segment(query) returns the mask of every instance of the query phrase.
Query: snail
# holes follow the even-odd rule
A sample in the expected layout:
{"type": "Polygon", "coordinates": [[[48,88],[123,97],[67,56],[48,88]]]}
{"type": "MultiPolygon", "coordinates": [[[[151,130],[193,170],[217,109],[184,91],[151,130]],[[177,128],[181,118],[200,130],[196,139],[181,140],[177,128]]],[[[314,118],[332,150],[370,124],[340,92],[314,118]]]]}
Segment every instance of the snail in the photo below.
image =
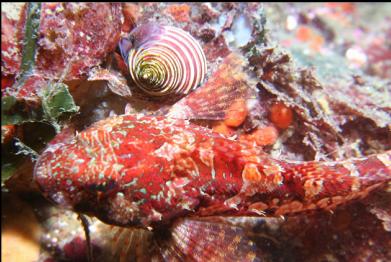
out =
{"type": "Polygon", "coordinates": [[[181,29],[175,27],[152,24],[146,24],[137,27],[131,32],[129,38],[122,38],[119,45],[122,56],[126,62],[130,71],[130,75],[136,86],[151,96],[165,96],[171,94],[185,95],[194,89],[203,81],[207,68],[205,55],[199,43],[188,33],[181,29]]]}

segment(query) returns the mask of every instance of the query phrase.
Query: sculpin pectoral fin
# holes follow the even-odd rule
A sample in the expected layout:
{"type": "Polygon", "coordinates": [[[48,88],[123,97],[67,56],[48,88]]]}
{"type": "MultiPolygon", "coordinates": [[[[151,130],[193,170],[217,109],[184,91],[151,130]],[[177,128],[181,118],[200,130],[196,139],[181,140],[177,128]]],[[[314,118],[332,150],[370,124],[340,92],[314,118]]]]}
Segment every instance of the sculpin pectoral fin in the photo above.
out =
{"type": "Polygon", "coordinates": [[[225,118],[228,110],[235,110],[230,108],[235,101],[240,100],[247,101],[251,96],[255,96],[255,91],[250,86],[248,78],[243,68],[245,62],[242,57],[234,53],[232,53],[224,59],[217,71],[209,78],[207,82],[172,106],[167,115],[168,117],[182,119],[194,119],[217,120],[221,120],[225,118]]]}
{"type": "Polygon", "coordinates": [[[271,257],[256,246],[255,241],[252,241],[243,228],[230,224],[219,221],[208,220],[207,218],[197,219],[199,218],[185,218],[175,222],[171,228],[170,235],[160,239],[158,237],[156,241],[159,251],[160,250],[159,254],[164,261],[255,261],[271,261],[271,257]]]}

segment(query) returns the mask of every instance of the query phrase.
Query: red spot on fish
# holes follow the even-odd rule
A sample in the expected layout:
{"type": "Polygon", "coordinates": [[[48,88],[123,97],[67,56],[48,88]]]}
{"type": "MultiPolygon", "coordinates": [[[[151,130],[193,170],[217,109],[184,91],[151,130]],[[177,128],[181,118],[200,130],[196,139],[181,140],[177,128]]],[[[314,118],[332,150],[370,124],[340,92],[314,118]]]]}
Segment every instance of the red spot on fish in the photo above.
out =
{"type": "Polygon", "coordinates": [[[256,165],[251,164],[244,166],[243,175],[242,173],[243,179],[244,179],[248,181],[255,182],[260,182],[261,180],[261,175],[256,165]]]}

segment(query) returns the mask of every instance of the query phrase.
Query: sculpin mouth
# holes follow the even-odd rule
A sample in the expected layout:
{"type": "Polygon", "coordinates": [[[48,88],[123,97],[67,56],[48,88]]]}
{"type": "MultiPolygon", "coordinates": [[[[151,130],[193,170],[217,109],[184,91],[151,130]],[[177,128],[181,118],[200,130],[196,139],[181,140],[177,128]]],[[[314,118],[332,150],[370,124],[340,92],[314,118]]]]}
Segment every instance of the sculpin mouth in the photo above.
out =
{"type": "Polygon", "coordinates": [[[61,206],[65,208],[71,208],[72,206],[68,198],[64,192],[58,191],[57,192],[55,188],[47,186],[48,183],[47,178],[44,171],[45,167],[41,165],[37,165],[39,164],[38,162],[36,167],[34,171],[33,180],[34,178],[35,183],[37,183],[40,190],[45,197],[52,202],[53,202],[57,205],[61,206]]]}
{"type": "Polygon", "coordinates": [[[61,206],[65,208],[71,208],[72,206],[71,201],[67,195],[67,193],[62,191],[58,188],[56,175],[53,170],[53,161],[50,161],[56,153],[56,152],[59,147],[53,147],[45,150],[42,154],[38,159],[35,165],[33,173],[33,180],[38,186],[43,195],[48,199],[56,204],[61,206]]]}

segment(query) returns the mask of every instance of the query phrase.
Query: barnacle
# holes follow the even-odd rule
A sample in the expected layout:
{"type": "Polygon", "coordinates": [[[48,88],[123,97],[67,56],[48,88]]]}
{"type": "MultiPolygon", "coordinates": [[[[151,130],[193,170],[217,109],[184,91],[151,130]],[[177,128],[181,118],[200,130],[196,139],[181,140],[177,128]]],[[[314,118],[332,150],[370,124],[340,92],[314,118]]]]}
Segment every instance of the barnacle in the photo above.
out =
{"type": "Polygon", "coordinates": [[[152,24],[146,24],[138,27],[131,32],[129,39],[121,39],[120,48],[123,56],[128,65],[131,77],[136,85],[143,91],[152,96],[164,96],[170,94],[187,94],[198,86],[203,81],[206,70],[206,57],[199,43],[188,33],[178,28],[152,24]]]}

